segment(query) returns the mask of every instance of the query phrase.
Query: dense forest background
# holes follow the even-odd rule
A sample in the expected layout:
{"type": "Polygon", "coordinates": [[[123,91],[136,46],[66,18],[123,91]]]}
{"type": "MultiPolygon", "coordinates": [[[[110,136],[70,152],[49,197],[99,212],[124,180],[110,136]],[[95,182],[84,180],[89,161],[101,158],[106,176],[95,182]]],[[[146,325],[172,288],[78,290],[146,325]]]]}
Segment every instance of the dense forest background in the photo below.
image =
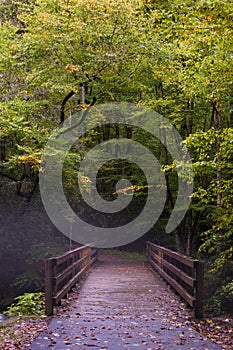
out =
{"type": "MultiPolygon", "coordinates": [[[[148,133],[129,126],[100,127],[86,134],[78,144],[70,150],[63,168],[64,189],[70,204],[83,218],[92,215],[83,202],[76,181],[79,164],[88,149],[105,140],[115,137],[124,137],[138,140],[153,152],[163,168],[167,187],[167,201],[162,217],[147,234],[134,244],[121,248],[143,251],[146,238],[206,262],[206,309],[218,315],[232,307],[233,287],[232,277],[233,193],[233,128],[232,39],[233,35],[232,20],[233,9],[231,0],[174,0],[170,1],[136,0],[123,1],[50,0],[19,1],[3,0],[0,5],[1,36],[0,71],[1,78],[0,123],[0,194],[1,198],[0,227],[1,244],[0,249],[0,302],[2,306],[10,303],[12,296],[27,291],[43,290],[43,262],[45,258],[69,249],[74,242],[63,236],[53,225],[48,218],[41,202],[38,183],[41,156],[46,142],[51,134],[68,116],[97,104],[109,102],[129,102],[153,109],[170,120],[182,137],[192,157],[195,184],[191,205],[183,221],[173,233],[165,234],[165,227],[175,202],[177,193],[177,178],[176,165],[167,149],[148,133]]],[[[147,193],[145,179],[141,171],[133,163],[111,161],[100,170],[98,181],[99,190],[106,199],[114,199],[115,184],[122,175],[127,176],[135,185],[135,198],[131,207],[133,213],[144,204],[147,193]]]]}

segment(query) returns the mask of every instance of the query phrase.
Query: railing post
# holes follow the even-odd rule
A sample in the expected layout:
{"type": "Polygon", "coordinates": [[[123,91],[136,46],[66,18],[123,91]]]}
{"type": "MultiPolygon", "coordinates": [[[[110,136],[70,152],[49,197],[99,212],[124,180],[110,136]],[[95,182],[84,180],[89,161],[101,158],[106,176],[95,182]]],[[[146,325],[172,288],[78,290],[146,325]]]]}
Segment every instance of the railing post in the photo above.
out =
{"type": "Polygon", "coordinates": [[[52,281],[53,275],[53,270],[54,260],[51,258],[50,258],[45,261],[45,307],[46,315],[50,316],[51,315],[53,314],[53,279],[52,281]]]}
{"type": "Polygon", "coordinates": [[[204,295],[204,263],[199,261],[197,261],[195,262],[196,272],[196,296],[195,313],[195,317],[197,318],[201,318],[203,317],[203,313],[204,295]]]}
{"type": "Polygon", "coordinates": [[[95,257],[93,260],[91,254],[92,249],[89,247],[81,247],[75,249],[60,256],[46,259],[45,264],[45,306],[46,314],[49,316],[53,314],[53,307],[61,302],[61,299],[65,297],[69,291],[86,270],[87,267],[93,264],[97,257],[97,252],[95,249],[95,257]],[[70,277],[68,282],[68,277],[70,277]]]}
{"type": "Polygon", "coordinates": [[[164,269],[163,264],[163,259],[164,255],[163,257],[163,251],[159,249],[156,251],[158,251],[159,263],[158,264],[161,269],[164,269]]]}
{"type": "Polygon", "coordinates": [[[149,255],[149,244],[150,243],[146,242],[146,257],[148,261],[149,255]]]}
{"type": "Polygon", "coordinates": [[[150,261],[151,259],[151,249],[152,251],[151,247],[150,242],[147,242],[147,261],[150,261]]]}

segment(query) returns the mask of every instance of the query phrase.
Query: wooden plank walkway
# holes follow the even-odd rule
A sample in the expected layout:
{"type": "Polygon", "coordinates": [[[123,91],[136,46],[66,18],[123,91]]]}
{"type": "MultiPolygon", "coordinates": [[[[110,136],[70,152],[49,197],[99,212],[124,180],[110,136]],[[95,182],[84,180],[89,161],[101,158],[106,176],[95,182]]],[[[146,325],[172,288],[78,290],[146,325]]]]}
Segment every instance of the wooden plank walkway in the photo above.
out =
{"type": "Polygon", "coordinates": [[[205,338],[192,328],[189,321],[191,315],[184,308],[179,298],[171,291],[169,286],[148,267],[146,263],[111,255],[105,254],[100,256],[99,260],[83,282],[81,288],[77,288],[73,295],[73,300],[69,306],[60,307],[57,312],[51,320],[48,331],[42,332],[39,336],[27,349],[33,350],[50,349],[65,350],[108,349],[112,350],[133,349],[198,350],[221,350],[220,346],[205,338]]]}

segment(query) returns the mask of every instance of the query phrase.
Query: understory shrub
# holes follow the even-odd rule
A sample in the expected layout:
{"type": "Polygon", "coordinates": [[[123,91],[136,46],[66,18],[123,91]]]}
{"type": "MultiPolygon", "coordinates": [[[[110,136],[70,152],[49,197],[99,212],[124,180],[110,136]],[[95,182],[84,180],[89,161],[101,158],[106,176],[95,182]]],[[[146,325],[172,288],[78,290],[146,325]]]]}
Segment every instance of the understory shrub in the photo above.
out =
{"type": "Polygon", "coordinates": [[[40,316],[45,315],[45,298],[44,293],[40,292],[36,292],[38,293],[26,293],[15,298],[15,303],[12,304],[5,313],[5,315],[10,317],[14,316],[18,316],[22,315],[27,316],[40,316]]]}

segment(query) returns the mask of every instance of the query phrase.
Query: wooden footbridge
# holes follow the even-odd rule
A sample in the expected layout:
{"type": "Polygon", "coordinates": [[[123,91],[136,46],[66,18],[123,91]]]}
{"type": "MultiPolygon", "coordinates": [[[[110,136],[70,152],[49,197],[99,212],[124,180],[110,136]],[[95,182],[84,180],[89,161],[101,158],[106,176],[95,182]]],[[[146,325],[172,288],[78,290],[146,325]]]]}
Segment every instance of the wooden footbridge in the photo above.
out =
{"type": "MultiPolygon", "coordinates": [[[[204,270],[203,263],[193,259],[188,258],[170,250],[154,244],[150,242],[146,243],[147,260],[150,264],[180,295],[190,306],[194,308],[196,317],[201,318],[203,314],[203,291],[204,270]]],[[[97,250],[89,247],[80,247],[61,256],[47,259],[46,264],[46,289],[45,293],[46,299],[46,311],[47,315],[53,315],[53,306],[58,305],[62,299],[83,275],[88,268],[96,262],[97,258],[97,250]]]]}
{"type": "Polygon", "coordinates": [[[48,259],[46,263],[46,311],[48,315],[52,315],[48,330],[41,333],[27,349],[33,350],[46,349],[55,349],[82,350],[95,348],[100,349],[165,349],[169,350],[176,349],[206,349],[221,350],[220,346],[205,338],[192,328],[190,320],[193,311],[196,317],[202,317],[203,299],[203,264],[198,261],[182,256],[177,253],[151,243],[147,241],[145,261],[140,261],[109,253],[98,252],[88,247],[80,247],[61,256],[48,259]],[[74,289],[67,299],[63,299],[72,288],[74,289]],[[192,309],[185,308],[186,303],[190,305],[192,309]],[[85,278],[80,279],[85,273],[85,278]]]}

